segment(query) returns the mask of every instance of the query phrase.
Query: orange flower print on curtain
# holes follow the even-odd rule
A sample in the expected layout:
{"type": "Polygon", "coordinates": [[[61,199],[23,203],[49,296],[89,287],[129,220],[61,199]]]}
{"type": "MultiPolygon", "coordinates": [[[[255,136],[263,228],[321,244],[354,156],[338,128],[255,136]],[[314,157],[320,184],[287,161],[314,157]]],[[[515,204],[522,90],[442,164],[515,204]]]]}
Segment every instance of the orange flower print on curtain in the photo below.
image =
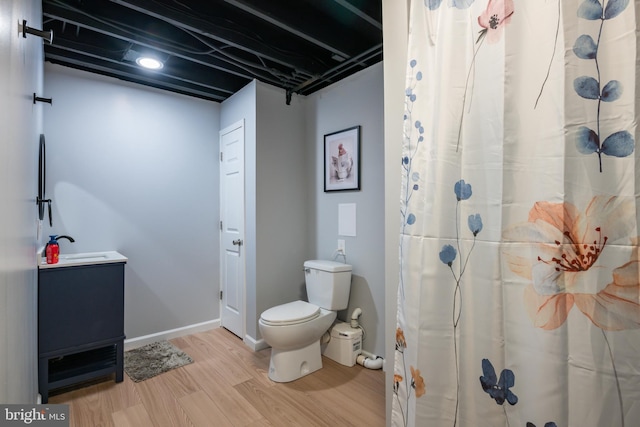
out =
{"type": "Polygon", "coordinates": [[[409,364],[411,379],[410,383],[403,379],[408,378],[406,366],[404,350],[408,347],[405,338],[403,329],[399,327],[396,330],[396,343],[395,348],[397,353],[396,360],[402,362],[400,367],[404,372],[404,376],[398,373],[394,373],[393,391],[396,403],[402,415],[402,422],[404,426],[407,426],[410,418],[409,413],[410,407],[409,402],[412,392],[415,391],[415,398],[421,398],[426,392],[426,388],[424,380],[421,375],[420,370],[409,364]],[[404,385],[404,398],[400,398],[400,388],[404,385]],[[399,359],[398,354],[401,356],[399,359]]]}
{"type": "Polygon", "coordinates": [[[528,222],[508,227],[504,233],[505,241],[513,243],[505,253],[509,268],[515,273],[531,281],[524,291],[525,306],[534,326],[547,330],[556,329],[564,323],[571,309],[575,306],[595,325],[603,330],[611,331],[640,328],[640,285],[638,249],[638,239],[629,235],[635,231],[635,204],[633,198],[624,198],[612,196],[595,196],[582,213],[571,203],[536,202],[530,212],[528,222]],[[620,248],[630,247],[628,257],[619,260],[620,248]]]}

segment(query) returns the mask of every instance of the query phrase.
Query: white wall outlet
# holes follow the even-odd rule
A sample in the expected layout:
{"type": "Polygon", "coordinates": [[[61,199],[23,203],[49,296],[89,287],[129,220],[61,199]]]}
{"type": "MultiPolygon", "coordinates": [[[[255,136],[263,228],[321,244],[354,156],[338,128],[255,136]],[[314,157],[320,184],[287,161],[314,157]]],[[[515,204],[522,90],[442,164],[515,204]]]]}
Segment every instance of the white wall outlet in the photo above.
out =
{"type": "Polygon", "coordinates": [[[342,252],[342,254],[346,255],[345,239],[338,239],[338,245],[337,249],[342,252]]]}

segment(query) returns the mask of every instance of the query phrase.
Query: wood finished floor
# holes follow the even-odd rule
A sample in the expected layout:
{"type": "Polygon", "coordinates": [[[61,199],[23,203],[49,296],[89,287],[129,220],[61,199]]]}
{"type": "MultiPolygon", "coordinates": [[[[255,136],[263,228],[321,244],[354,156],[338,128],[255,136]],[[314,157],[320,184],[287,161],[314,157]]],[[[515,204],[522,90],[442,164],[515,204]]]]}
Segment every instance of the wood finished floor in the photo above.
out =
{"type": "Polygon", "coordinates": [[[177,426],[181,427],[220,426],[368,426],[385,426],[385,404],[384,375],[382,370],[369,370],[360,366],[346,367],[324,357],[322,369],[291,383],[273,383],[267,376],[271,349],[253,352],[238,337],[221,328],[171,340],[172,343],[190,355],[195,362],[139,383],[134,383],[125,373],[123,382],[117,384],[112,380],[51,396],[48,402],[69,404],[70,427],[83,427],[112,426],[116,427],[177,426]]]}

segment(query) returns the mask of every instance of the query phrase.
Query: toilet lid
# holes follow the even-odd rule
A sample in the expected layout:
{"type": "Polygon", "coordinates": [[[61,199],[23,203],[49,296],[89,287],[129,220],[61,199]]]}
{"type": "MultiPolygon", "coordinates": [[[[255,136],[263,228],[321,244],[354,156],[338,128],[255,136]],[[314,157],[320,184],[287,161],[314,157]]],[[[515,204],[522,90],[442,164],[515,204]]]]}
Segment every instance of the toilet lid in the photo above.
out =
{"type": "Polygon", "coordinates": [[[263,312],[260,319],[267,325],[289,325],[306,322],[318,317],[320,313],[320,309],[318,306],[302,301],[295,301],[273,307],[263,312]]]}

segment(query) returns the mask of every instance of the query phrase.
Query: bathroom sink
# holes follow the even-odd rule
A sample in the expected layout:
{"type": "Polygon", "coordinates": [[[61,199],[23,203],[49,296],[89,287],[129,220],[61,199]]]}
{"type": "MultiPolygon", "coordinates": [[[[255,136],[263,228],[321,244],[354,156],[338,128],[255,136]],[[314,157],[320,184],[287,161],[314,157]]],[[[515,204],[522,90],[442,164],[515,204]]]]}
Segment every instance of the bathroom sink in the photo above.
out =
{"type": "Polygon", "coordinates": [[[45,257],[39,257],[40,262],[37,266],[42,269],[84,265],[101,264],[108,263],[125,262],[127,261],[127,257],[115,251],[107,251],[103,252],[82,253],[72,254],[61,254],[59,257],[59,262],[56,264],[47,264],[45,257]]]}
{"type": "Polygon", "coordinates": [[[72,261],[78,260],[89,261],[95,261],[106,260],[109,256],[105,253],[97,253],[95,254],[80,254],[64,255],[60,256],[60,259],[64,259],[72,261]]]}

